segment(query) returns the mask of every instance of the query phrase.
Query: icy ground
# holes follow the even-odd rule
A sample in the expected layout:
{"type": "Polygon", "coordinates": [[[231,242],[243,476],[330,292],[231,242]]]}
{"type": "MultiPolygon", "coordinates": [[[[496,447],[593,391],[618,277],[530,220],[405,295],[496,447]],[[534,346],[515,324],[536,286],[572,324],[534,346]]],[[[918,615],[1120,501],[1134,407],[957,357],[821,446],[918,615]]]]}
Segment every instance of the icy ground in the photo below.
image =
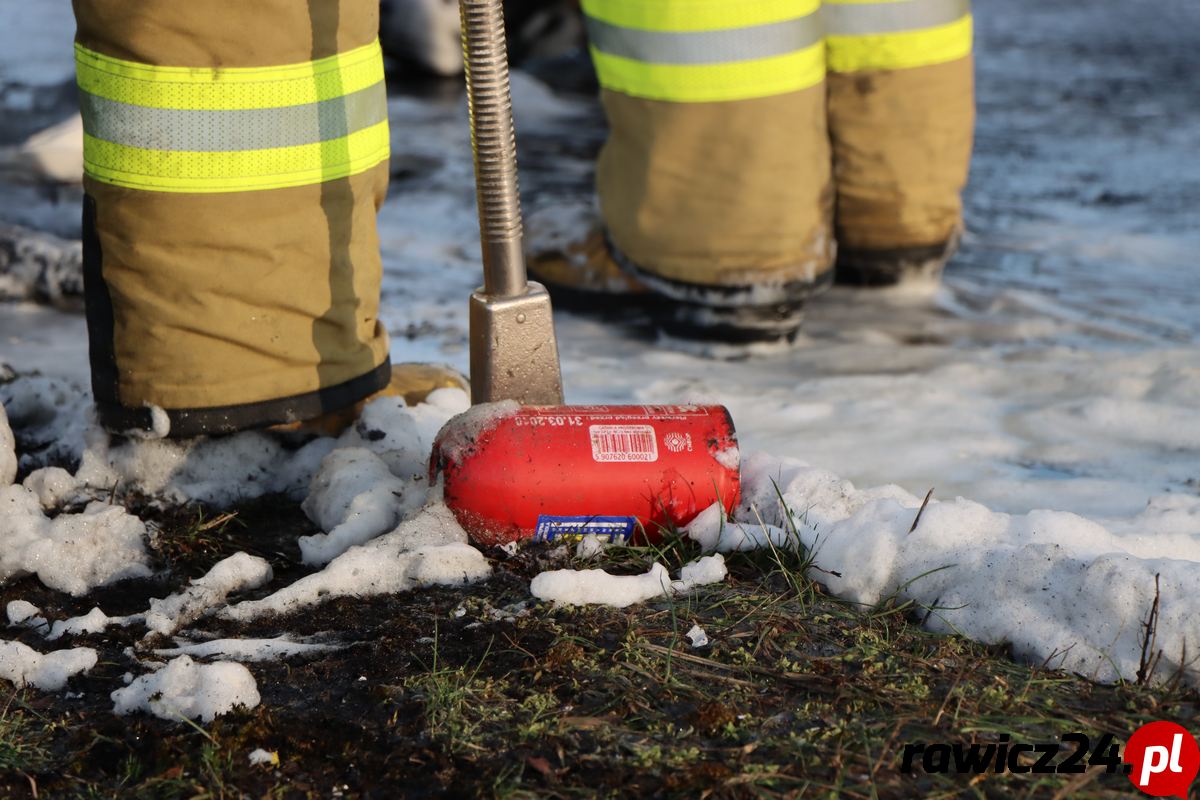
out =
{"type": "MultiPolygon", "coordinates": [[[[771,477],[791,480],[798,513],[821,501],[802,538],[825,541],[825,567],[844,573],[831,587],[856,601],[873,602],[903,586],[923,604],[945,608],[985,596],[1026,619],[1034,641],[1015,641],[1019,653],[1041,659],[1076,636],[1087,643],[1060,663],[1103,678],[1129,674],[1138,628],[1161,573],[1165,631],[1194,652],[1200,643],[1194,588],[1200,577],[1200,282],[1197,278],[1200,114],[1192,83],[1199,58],[1191,42],[1200,14],[1195,3],[1140,0],[1097,7],[1021,0],[976,0],[980,127],[967,205],[968,237],[943,285],[874,293],[836,290],[812,306],[802,346],[782,355],[719,363],[654,345],[645,320],[632,313],[618,323],[558,314],[567,395],[570,402],[723,402],[732,409],[744,452],[802,459],[827,473],[775,461],[771,477]],[[931,486],[937,501],[912,537],[905,535],[917,505],[931,486]],[[840,485],[834,475],[863,487],[899,485],[865,492],[840,485]],[[1050,597],[1019,603],[1044,586],[1050,597]],[[909,579],[954,564],[920,583],[909,579]],[[856,577],[844,566],[857,560],[864,565],[856,577]],[[1037,508],[1082,515],[1032,514],[1037,508]]],[[[380,218],[385,261],[384,310],[396,360],[439,360],[466,367],[466,295],[478,280],[477,228],[462,97],[396,96],[391,101],[394,147],[392,192],[380,218]]],[[[587,206],[593,148],[602,136],[593,104],[555,95],[528,77],[515,76],[524,190],[532,218],[587,206]]],[[[58,86],[72,71],[64,0],[47,0],[35,10],[1,11],[22,24],[0,24],[0,137],[15,143],[68,107],[58,86]]],[[[80,317],[30,306],[0,306],[0,362],[86,383],[85,329],[80,317]]],[[[0,186],[0,220],[76,236],[77,190],[0,186]]],[[[1015,640],[1020,624],[944,614],[930,622],[990,641],[1015,640]]],[[[313,563],[329,561],[328,544],[359,544],[395,525],[386,513],[365,533],[358,522],[309,545],[313,563]]],[[[759,535],[785,530],[787,519],[773,517],[759,535]]],[[[390,587],[415,585],[403,574],[390,587]]]]}

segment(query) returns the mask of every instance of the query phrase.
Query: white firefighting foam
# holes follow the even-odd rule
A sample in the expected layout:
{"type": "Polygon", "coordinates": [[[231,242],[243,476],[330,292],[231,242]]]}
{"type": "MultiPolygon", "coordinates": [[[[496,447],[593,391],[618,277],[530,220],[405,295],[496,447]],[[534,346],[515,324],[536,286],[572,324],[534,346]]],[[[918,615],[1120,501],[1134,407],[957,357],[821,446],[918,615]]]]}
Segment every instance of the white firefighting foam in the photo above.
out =
{"type": "Polygon", "coordinates": [[[320,572],[307,576],[260,600],[246,601],[226,608],[220,615],[226,619],[247,621],[266,614],[287,614],[338,596],[362,597],[403,592],[436,585],[457,586],[467,585],[488,577],[492,571],[488,562],[478,550],[466,543],[467,537],[449,510],[438,501],[422,509],[391,532],[348,550],[334,559],[320,572]]]}
{"type": "Polygon", "coordinates": [[[207,611],[224,604],[230,594],[247,591],[268,584],[273,576],[272,568],[264,558],[239,552],[215,564],[204,576],[193,581],[183,590],[162,599],[150,599],[150,609],[145,614],[146,627],[156,633],[168,635],[199,618],[207,611]]]}
{"type": "Polygon", "coordinates": [[[51,519],[46,516],[36,495],[21,485],[13,485],[0,490],[0,580],[32,573],[48,587],[80,597],[95,587],[122,579],[149,576],[148,555],[145,548],[146,528],[142,522],[123,508],[96,501],[77,514],[61,514],[51,519]]]}
{"type": "Polygon", "coordinates": [[[45,691],[60,691],[72,676],[88,671],[97,663],[98,655],[95,650],[88,648],[77,648],[41,653],[19,642],[11,641],[0,641],[0,679],[8,680],[18,687],[29,686],[45,691]]]}
{"type": "Polygon", "coordinates": [[[667,568],[655,562],[647,573],[640,575],[613,575],[601,569],[577,570],[556,570],[543,572],[532,580],[530,592],[539,599],[565,605],[601,604],[621,608],[656,598],[680,596],[700,586],[721,582],[727,576],[727,569],[722,556],[718,554],[704,557],[683,566],[678,580],[671,580],[667,568]]]}
{"type": "Polygon", "coordinates": [[[254,676],[241,664],[224,661],[208,664],[197,664],[188,655],[180,655],[156,671],[137,678],[128,686],[111,693],[115,714],[126,715],[141,711],[169,720],[197,719],[208,722],[237,708],[252,709],[259,705],[261,699],[254,676]]]}

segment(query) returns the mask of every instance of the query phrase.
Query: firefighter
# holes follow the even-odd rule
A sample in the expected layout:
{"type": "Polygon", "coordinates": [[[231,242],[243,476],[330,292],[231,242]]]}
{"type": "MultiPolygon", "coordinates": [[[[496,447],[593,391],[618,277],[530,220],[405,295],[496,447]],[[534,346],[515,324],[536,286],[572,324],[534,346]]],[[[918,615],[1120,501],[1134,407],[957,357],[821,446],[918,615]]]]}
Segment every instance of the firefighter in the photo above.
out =
{"type": "Polygon", "coordinates": [[[889,285],[918,273],[936,276],[955,249],[962,228],[961,193],[966,180],[973,128],[972,19],[968,0],[656,0],[582,0],[591,51],[611,132],[598,161],[596,182],[602,225],[564,252],[536,252],[530,270],[562,298],[642,295],[667,302],[656,312],[664,332],[685,338],[749,342],[789,341],[796,336],[805,302],[835,279],[857,285],[889,285]]]}
{"type": "MultiPolygon", "coordinates": [[[[386,391],[417,399],[434,386],[462,385],[461,377],[439,368],[389,365],[387,334],[378,319],[381,266],[375,218],[387,186],[389,140],[377,0],[270,0],[181,3],[170,0],[75,0],[77,70],[85,138],[84,271],[93,386],[99,420],[111,430],[151,429],[161,408],[177,437],[313,420],[335,431],[368,396],[386,391]]],[[[836,252],[842,273],[867,284],[894,280],[908,270],[939,268],[957,241],[971,127],[971,20],[966,0],[841,0],[820,6],[811,0],[583,0],[591,47],[611,131],[596,171],[602,225],[585,243],[588,269],[562,254],[545,254],[532,265],[548,283],[589,293],[614,286],[667,299],[662,325],[680,335],[727,341],[774,341],[794,338],[804,302],[832,279],[836,252]]]]}
{"type": "Polygon", "coordinates": [[[436,368],[413,365],[390,368],[387,333],[378,320],[381,268],[376,219],[388,182],[389,136],[377,0],[270,0],[181,3],[174,0],[75,0],[77,76],[85,135],[84,277],[94,397],[100,422],[110,430],[152,429],[152,407],[165,410],[174,436],[189,436],[322,419],[330,430],[344,425],[364,398],[383,390],[417,399],[436,385],[462,385],[460,377],[436,368]]]}

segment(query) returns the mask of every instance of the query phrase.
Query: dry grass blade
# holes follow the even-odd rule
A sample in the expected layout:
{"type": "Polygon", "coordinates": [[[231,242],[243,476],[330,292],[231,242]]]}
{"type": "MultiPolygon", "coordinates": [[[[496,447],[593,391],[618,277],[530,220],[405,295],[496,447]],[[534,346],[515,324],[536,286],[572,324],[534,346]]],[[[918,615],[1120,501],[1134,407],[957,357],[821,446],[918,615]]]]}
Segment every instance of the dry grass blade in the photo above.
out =
{"type": "Polygon", "coordinates": [[[1152,677],[1162,655],[1162,651],[1157,649],[1157,631],[1161,596],[1160,591],[1160,574],[1155,574],[1155,595],[1146,620],[1143,624],[1143,634],[1139,666],[1136,677],[1136,681],[1139,686],[1146,686],[1152,677]]]}
{"type": "Polygon", "coordinates": [[[202,533],[221,526],[239,516],[237,511],[231,512],[224,513],[209,521],[198,525],[197,530],[202,533]]]}
{"type": "Polygon", "coordinates": [[[931,499],[934,491],[933,486],[928,491],[916,515],[908,532],[910,534],[915,531],[918,526],[923,513],[931,499]]]}

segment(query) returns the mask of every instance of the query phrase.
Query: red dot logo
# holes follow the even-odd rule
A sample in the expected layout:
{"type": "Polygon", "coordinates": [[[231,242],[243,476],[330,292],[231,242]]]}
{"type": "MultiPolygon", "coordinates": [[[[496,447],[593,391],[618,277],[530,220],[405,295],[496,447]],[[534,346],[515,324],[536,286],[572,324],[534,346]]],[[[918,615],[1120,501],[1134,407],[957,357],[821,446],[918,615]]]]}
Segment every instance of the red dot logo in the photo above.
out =
{"type": "Polygon", "coordinates": [[[1124,751],[1123,761],[1130,765],[1129,778],[1136,787],[1146,794],[1159,797],[1172,796],[1186,799],[1190,787],[1200,771],[1200,745],[1188,730],[1174,722],[1156,721],[1142,726],[1129,738],[1124,751]]]}

